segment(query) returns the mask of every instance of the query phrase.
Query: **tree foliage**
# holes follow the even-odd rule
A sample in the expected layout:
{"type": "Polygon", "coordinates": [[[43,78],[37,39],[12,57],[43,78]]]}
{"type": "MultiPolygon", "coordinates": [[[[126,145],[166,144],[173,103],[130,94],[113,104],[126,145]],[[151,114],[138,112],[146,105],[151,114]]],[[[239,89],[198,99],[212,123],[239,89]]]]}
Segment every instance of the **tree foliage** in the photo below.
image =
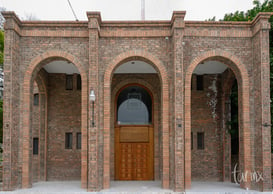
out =
{"type": "MultiPolygon", "coordinates": [[[[272,12],[273,10],[273,0],[266,0],[262,3],[258,0],[254,0],[253,3],[254,7],[251,9],[245,12],[241,11],[237,11],[234,13],[225,14],[224,19],[222,20],[227,21],[252,21],[256,16],[259,12],[272,12]]],[[[272,22],[272,17],[271,20],[272,22]]]]}
{"type": "MultiPolygon", "coordinates": [[[[236,13],[230,13],[225,15],[223,21],[252,21],[256,16],[259,12],[273,12],[273,0],[266,0],[262,3],[258,0],[254,0],[253,3],[254,7],[251,9],[245,12],[239,11],[234,12],[236,13]]],[[[270,43],[270,87],[271,105],[271,121],[273,121],[273,108],[272,104],[273,100],[273,17],[271,17],[269,21],[271,24],[271,29],[269,33],[270,43]]],[[[273,153],[273,126],[271,126],[271,150],[273,153]]]]}
{"type": "Polygon", "coordinates": [[[209,20],[204,20],[207,21],[216,21],[216,17],[215,16],[212,18],[207,19],[209,20]]]}

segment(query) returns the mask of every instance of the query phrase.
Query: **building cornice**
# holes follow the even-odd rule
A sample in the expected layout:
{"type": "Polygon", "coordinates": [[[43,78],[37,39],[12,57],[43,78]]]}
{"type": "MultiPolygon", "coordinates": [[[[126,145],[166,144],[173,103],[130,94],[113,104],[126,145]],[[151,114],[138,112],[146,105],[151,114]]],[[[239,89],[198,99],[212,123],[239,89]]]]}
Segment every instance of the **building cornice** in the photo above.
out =
{"type": "Polygon", "coordinates": [[[22,21],[16,16],[15,12],[9,12],[1,12],[6,19],[5,30],[14,30],[18,35],[23,36],[67,37],[88,37],[88,29],[98,29],[100,37],[161,37],[172,36],[173,28],[180,28],[185,30],[185,36],[204,36],[237,37],[249,37],[253,36],[262,29],[270,29],[270,24],[268,20],[273,14],[272,12],[264,12],[260,13],[251,21],[242,22],[226,21],[184,21],[185,11],[174,11],[171,20],[147,21],[102,21],[100,12],[87,12],[88,21],[22,21]]]}

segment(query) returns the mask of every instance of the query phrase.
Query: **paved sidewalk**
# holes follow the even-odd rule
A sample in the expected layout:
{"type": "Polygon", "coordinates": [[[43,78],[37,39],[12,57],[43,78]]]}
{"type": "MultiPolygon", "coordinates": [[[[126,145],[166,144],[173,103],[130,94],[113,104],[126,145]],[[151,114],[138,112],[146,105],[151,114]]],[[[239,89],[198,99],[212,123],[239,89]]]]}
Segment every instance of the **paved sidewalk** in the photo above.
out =
{"type": "MultiPolygon", "coordinates": [[[[99,192],[94,192],[92,193],[105,194],[151,194],[168,194],[175,193],[170,190],[165,190],[161,188],[161,181],[112,181],[110,189],[103,190],[99,192]]],[[[62,193],[69,194],[85,194],[93,192],[88,192],[80,187],[80,181],[70,181],[62,182],[59,181],[55,182],[42,182],[34,183],[32,188],[26,189],[21,189],[14,191],[9,192],[5,191],[0,192],[0,194],[58,194],[62,193]]],[[[268,193],[253,191],[248,191],[240,188],[237,184],[226,182],[192,182],[192,188],[184,193],[191,194],[199,194],[203,193],[208,194],[266,194],[268,193]]]]}
{"type": "Polygon", "coordinates": [[[191,189],[186,191],[187,194],[193,194],[198,193],[198,194],[202,193],[209,194],[270,194],[268,193],[272,194],[272,192],[260,192],[252,190],[247,190],[240,188],[240,185],[238,184],[233,183],[229,182],[192,182],[192,184],[191,189]]]}

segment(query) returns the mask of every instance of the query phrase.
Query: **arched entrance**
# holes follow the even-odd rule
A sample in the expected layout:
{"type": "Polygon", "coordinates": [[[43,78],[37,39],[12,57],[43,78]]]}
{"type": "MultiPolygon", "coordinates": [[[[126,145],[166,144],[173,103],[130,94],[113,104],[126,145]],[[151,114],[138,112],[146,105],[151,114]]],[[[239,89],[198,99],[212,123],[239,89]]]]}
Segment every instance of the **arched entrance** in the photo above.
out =
{"type": "Polygon", "coordinates": [[[140,85],[132,84],[133,85],[126,86],[119,91],[116,97],[115,132],[115,180],[153,180],[154,174],[154,142],[153,107],[153,101],[151,93],[147,89],[140,85]]]}
{"type": "Polygon", "coordinates": [[[87,149],[86,145],[87,139],[87,111],[86,107],[87,97],[87,78],[82,65],[75,57],[67,53],[58,51],[49,51],[37,57],[32,61],[27,70],[24,77],[23,105],[23,133],[22,150],[23,154],[22,175],[22,188],[30,188],[33,182],[32,177],[32,160],[34,157],[32,151],[34,148],[34,143],[38,142],[39,154],[39,160],[43,160],[43,169],[39,169],[44,175],[37,180],[70,180],[64,177],[71,177],[71,180],[81,180],[82,187],[85,188],[87,181],[87,170],[86,161],[87,149]],[[34,129],[32,124],[33,114],[33,91],[34,81],[40,75],[45,75],[40,77],[44,82],[47,89],[47,94],[46,98],[48,106],[43,117],[49,120],[44,122],[44,130],[42,136],[38,141],[33,139],[32,145],[32,133],[34,129]],[[70,176],[60,167],[66,164],[72,169],[70,176]],[[71,158],[66,156],[72,153],[75,165],[69,162],[71,158]],[[71,123],[67,126],[64,122],[70,119],[71,123]],[[74,114],[71,110],[75,109],[76,106],[77,113],[74,114]],[[69,103],[75,100],[75,104],[69,103]],[[68,118],[62,118],[63,115],[68,118]],[[53,66],[49,67],[50,63],[53,66]]]}
{"type": "Polygon", "coordinates": [[[115,59],[114,59],[105,71],[104,82],[104,188],[110,188],[110,180],[115,180],[116,176],[115,165],[114,167],[115,155],[114,148],[115,126],[116,122],[115,117],[116,112],[115,99],[119,90],[125,86],[133,84],[141,85],[147,88],[151,91],[152,95],[157,102],[154,105],[154,136],[153,140],[159,142],[154,144],[154,166],[152,176],[157,180],[161,180],[162,186],[164,188],[169,188],[169,120],[168,116],[169,108],[169,89],[167,77],[167,73],[164,67],[158,59],[146,52],[136,50],[124,53],[120,55],[115,59]],[[127,72],[128,68],[123,68],[124,63],[130,66],[131,71],[127,72]],[[135,67],[144,67],[140,69],[135,69],[135,67]],[[152,82],[155,80],[156,84],[152,82]]]}
{"type": "MultiPolygon", "coordinates": [[[[197,83],[197,75],[192,76],[198,65],[203,65],[209,62],[216,61],[225,65],[231,69],[237,79],[238,87],[239,115],[239,134],[240,138],[239,159],[241,172],[250,172],[251,166],[250,159],[251,155],[250,148],[249,103],[249,83],[247,71],[243,64],[234,56],[224,51],[213,51],[206,53],[194,60],[192,64],[188,68],[185,78],[185,119],[187,119],[185,123],[185,141],[190,143],[186,144],[185,151],[186,161],[185,165],[186,175],[186,189],[189,189],[191,185],[191,180],[198,175],[196,174],[192,174],[193,166],[192,162],[193,158],[193,149],[205,150],[206,143],[205,140],[206,137],[204,133],[206,127],[205,123],[199,130],[201,131],[192,131],[192,127],[197,124],[193,122],[197,119],[192,116],[194,106],[192,104],[193,95],[192,94],[192,83],[196,83],[195,90],[199,87],[197,83]],[[190,145],[195,144],[195,147],[190,145]]],[[[219,138],[220,146],[220,154],[221,158],[217,159],[215,164],[222,167],[214,169],[215,171],[211,177],[212,179],[225,180],[225,157],[221,155],[225,150],[223,149],[224,143],[220,137],[215,138],[219,138]],[[222,173],[220,176],[218,172],[222,173]]],[[[211,83],[213,85],[206,87],[216,94],[210,97],[214,98],[214,101],[207,105],[211,106],[212,117],[214,120],[218,119],[216,114],[214,114],[217,108],[215,104],[217,100],[218,91],[218,87],[216,84],[216,80],[220,77],[223,84],[223,75],[219,76],[215,75],[211,83]]],[[[240,183],[242,188],[250,188],[250,180],[248,179],[240,183]]],[[[214,128],[221,130],[224,123],[218,122],[216,120],[214,128]]],[[[207,156],[207,161],[211,161],[211,158],[207,156]]],[[[206,96],[210,96],[212,94],[207,93],[206,96]]],[[[219,150],[215,150],[217,151],[219,157],[219,150]]],[[[221,108],[220,104],[218,108],[221,108]]],[[[226,172],[228,175],[230,172],[226,172]]],[[[209,176],[211,174],[205,174],[209,176]]]]}

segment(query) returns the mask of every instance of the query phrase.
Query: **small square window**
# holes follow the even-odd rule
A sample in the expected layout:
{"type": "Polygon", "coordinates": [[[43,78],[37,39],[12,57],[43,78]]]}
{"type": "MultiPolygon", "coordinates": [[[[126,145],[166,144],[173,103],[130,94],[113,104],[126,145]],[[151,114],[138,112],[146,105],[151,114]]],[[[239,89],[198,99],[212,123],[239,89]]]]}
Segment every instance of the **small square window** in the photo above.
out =
{"type": "Polygon", "coordinates": [[[39,139],[37,138],[33,138],[33,155],[38,155],[39,145],[39,139]]]}
{"type": "Polygon", "coordinates": [[[68,149],[72,149],[72,136],[73,138],[72,133],[68,132],[70,133],[65,133],[65,148],[68,149]]]}
{"type": "Polygon", "coordinates": [[[81,90],[81,75],[78,74],[77,77],[77,90],[81,90]]]}
{"type": "Polygon", "coordinates": [[[203,75],[197,75],[196,78],[196,90],[203,90],[204,89],[203,86],[203,75]]]}
{"type": "Polygon", "coordinates": [[[204,132],[198,132],[197,135],[197,149],[203,150],[204,148],[204,132]]]}
{"type": "Polygon", "coordinates": [[[79,133],[81,132],[77,133],[77,149],[81,149],[81,133],[79,133]]]}
{"type": "Polygon", "coordinates": [[[39,94],[37,93],[38,94],[34,94],[33,104],[36,106],[40,105],[39,104],[39,94]]]}
{"type": "Polygon", "coordinates": [[[73,90],[73,75],[66,75],[66,90],[73,90]]]}

